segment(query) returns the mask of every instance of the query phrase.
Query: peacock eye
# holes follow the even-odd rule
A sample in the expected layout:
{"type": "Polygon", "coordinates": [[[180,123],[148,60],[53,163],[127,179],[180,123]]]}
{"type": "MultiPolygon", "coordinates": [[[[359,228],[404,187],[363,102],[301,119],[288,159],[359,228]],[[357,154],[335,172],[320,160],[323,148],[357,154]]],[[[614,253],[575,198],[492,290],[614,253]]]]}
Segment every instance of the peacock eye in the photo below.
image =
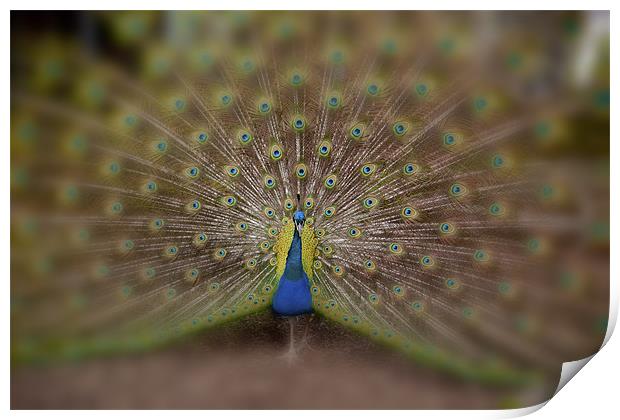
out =
{"type": "Polygon", "coordinates": [[[327,157],[331,150],[331,146],[332,148],[331,142],[324,140],[319,145],[318,152],[319,150],[319,155],[322,157],[327,157]]]}
{"type": "Polygon", "coordinates": [[[268,113],[271,109],[271,107],[270,103],[265,101],[266,102],[261,102],[258,107],[260,112],[264,114],[268,113]]]}
{"type": "Polygon", "coordinates": [[[377,84],[372,83],[367,86],[367,93],[372,96],[376,96],[379,92],[379,88],[377,84]]]}
{"type": "Polygon", "coordinates": [[[158,152],[162,153],[166,151],[167,149],[167,142],[163,141],[160,141],[156,143],[155,146],[158,152]]]}
{"type": "Polygon", "coordinates": [[[299,163],[301,164],[296,165],[296,167],[295,169],[297,177],[302,179],[305,178],[305,177],[307,173],[307,168],[305,164],[299,163]]]}
{"type": "Polygon", "coordinates": [[[418,171],[418,167],[416,164],[412,163],[408,163],[404,165],[403,169],[403,173],[406,175],[412,175],[418,171]]]}
{"type": "Polygon", "coordinates": [[[443,234],[450,234],[454,233],[455,229],[454,225],[448,222],[444,222],[440,224],[440,232],[443,234]]]}
{"type": "Polygon", "coordinates": [[[467,191],[467,190],[463,184],[457,183],[455,183],[451,185],[450,190],[450,194],[454,197],[458,197],[456,198],[463,196],[467,191]]]}
{"type": "Polygon", "coordinates": [[[424,305],[422,302],[418,301],[414,301],[411,305],[414,311],[419,312],[423,311],[424,309],[424,305]]]}
{"type": "Polygon", "coordinates": [[[492,164],[493,168],[497,168],[498,169],[503,167],[505,163],[505,161],[502,155],[497,154],[492,157],[492,164]]]}
{"type": "Polygon", "coordinates": [[[363,204],[365,209],[371,209],[377,206],[377,205],[379,201],[377,198],[371,197],[367,197],[369,198],[364,199],[363,204]]]}
{"type": "Polygon", "coordinates": [[[398,243],[391,243],[389,246],[389,248],[390,252],[397,255],[402,254],[403,250],[403,246],[398,243]]]}
{"type": "Polygon", "coordinates": [[[398,136],[402,136],[407,133],[408,129],[408,124],[404,122],[398,122],[393,125],[393,132],[398,136]]]}
{"type": "Polygon", "coordinates": [[[250,143],[253,139],[252,135],[249,131],[245,130],[240,130],[237,135],[238,139],[242,145],[246,145],[250,143]]]}
{"type": "Polygon", "coordinates": [[[295,131],[299,132],[303,131],[306,125],[306,123],[305,119],[301,116],[297,116],[293,118],[291,123],[292,127],[295,131]]]}

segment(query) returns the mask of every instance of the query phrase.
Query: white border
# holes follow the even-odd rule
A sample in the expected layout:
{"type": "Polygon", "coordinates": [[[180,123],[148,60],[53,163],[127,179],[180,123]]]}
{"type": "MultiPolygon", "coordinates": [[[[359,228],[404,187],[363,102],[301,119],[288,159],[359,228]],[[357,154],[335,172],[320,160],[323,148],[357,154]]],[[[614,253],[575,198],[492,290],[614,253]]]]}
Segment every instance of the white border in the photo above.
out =
{"type": "MultiPolygon", "coordinates": [[[[86,3],[78,0],[36,1],[9,1],[7,7],[14,10],[93,9],[121,10],[126,9],[204,9],[219,10],[226,9],[271,10],[280,9],[321,10],[333,8],[348,10],[369,10],[379,6],[385,10],[405,10],[409,9],[430,10],[446,9],[451,10],[611,10],[611,75],[618,74],[619,37],[619,21],[613,8],[619,2],[599,0],[582,1],[568,0],[552,2],[536,0],[505,1],[475,0],[436,0],[432,2],[421,2],[384,0],[378,1],[358,0],[343,1],[313,0],[309,2],[295,2],[291,0],[274,0],[221,2],[190,0],[163,1],[159,0],[110,0],[86,3]]],[[[608,333],[606,345],[578,375],[541,409],[535,412],[532,418],[542,419],[565,418],[612,418],[618,415],[618,390],[620,342],[608,333]]],[[[2,218],[2,279],[5,289],[2,302],[4,316],[2,322],[5,339],[1,346],[3,379],[1,387],[5,410],[10,408],[9,328],[10,274],[10,209],[9,202],[10,156],[9,149],[10,95],[9,53],[10,49],[10,11],[6,9],[2,34],[3,65],[1,69],[3,76],[2,94],[3,102],[3,168],[1,172],[3,193],[2,218]]],[[[264,411],[255,412],[241,411],[116,411],[114,417],[133,420],[137,417],[168,420],[171,416],[201,418],[208,416],[233,418],[249,416],[273,419],[308,419],[320,417],[353,416],[361,420],[383,414],[396,418],[484,418],[513,417],[527,414],[541,407],[534,408],[506,411],[389,411],[385,412],[367,411],[360,412],[264,411]]],[[[29,419],[43,415],[59,419],[91,417],[108,419],[110,413],[100,411],[12,411],[10,416],[29,419]]],[[[610,272],[611,290],[610,331],[616,320],[618,308],[618,282],[620,253],[612,246],[610,272]]],[[[611,186],[618,185],[618,170],[614,166],[619,162],[618,149],[618,108],[612,107],[611,140],[611,186]]],[[[620,215],[618,194],[611,194],[611,216],[620,215]]],[[[617,83],[611,83],[611,96],[616,99],[620,91],[617,83]]],[[[611,223],[611,240],[619,236],[616,223],[611,223]]]]}

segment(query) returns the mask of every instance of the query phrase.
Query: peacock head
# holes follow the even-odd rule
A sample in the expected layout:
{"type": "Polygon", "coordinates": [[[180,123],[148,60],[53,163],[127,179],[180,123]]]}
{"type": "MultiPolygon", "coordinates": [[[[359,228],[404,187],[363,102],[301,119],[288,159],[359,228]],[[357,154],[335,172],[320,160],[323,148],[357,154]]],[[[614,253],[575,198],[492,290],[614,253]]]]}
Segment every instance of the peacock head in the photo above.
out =
{"type": "Polygon", "coordinates": [[[297,223],[303,223],[305,220],[305,215],[304,211],[300,210],[296,210],[293,216],[294,221],[297,223]]]}

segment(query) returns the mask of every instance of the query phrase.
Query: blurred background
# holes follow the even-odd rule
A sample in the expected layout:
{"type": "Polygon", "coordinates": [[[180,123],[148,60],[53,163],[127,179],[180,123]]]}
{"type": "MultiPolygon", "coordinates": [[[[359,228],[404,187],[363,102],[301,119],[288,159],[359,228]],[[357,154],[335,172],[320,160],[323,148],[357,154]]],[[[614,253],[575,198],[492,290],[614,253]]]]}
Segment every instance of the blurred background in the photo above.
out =
{"type": "MultiPolygon", "coordinates": [[[[99,284],[111,269],[104,263],[106,247],[83,252],[93,231],[86,230],[94,207],[115,213],[117,203],[91,195],[81,196],[71,165],[85,159],[93,162],[88,174],[98,175],[107,140],[97,126],[133,125],[128,115],[99,107],[111,89],[97,83],[101,74],[136,81],[133,87],[158,86],[146,94],[168,95],[165,79],[170,73],[201,74],[220,60],[243,65],[256,37],[277,55],[280,43],[298,37],[311,41],[328,39],[347,53],[358,54],[371,49],[404,54],[417,64],[427,57],[421,52],[430,47],[438,54],[456,57],[429,78],[437,83],[460,80],[469,84],[471,74],[485,74],[485,90],[491,90],[507,114],[538,121],[530,143],[516,139],[511,150],[516,160],[537,162],[528,167],[528,177],[546,180],[540,191],[541,207],[559,212],[553,222],[570,221],[577,230],[555,239],[554,248],[540,264],[549,272],[549,286],[526,284],[531,295],[521,300],[560,301],[562,310],[546,316],[567,320],[579,326],[580,336],[567,336],[562,361],[582,358],[598,350],[606,331],[609,296],[609,12],[152,12],[144,11],[100,12],[11,12],[11,405],[13,409],[68,408],[180,408],[319,408],[518,408],[539,403],[553,394],[562,365],[520,359],[522,369],[536,372],[536,380],[528,385],[490,386],[456,378],[412,362],[391,349],[383,347],[318,316],[304,316],[292,324],[266,311],[140,351],[118,352],[104,348],[86,356],[58,343],[72,332],[73,321],[98,316],[108,307],[106,302],[95,303],[81,287],[85,280],[99,284]],[[300,347],[295,360],[285,355],[292,339],[300,347]]],[[[525,340],[535,339],[545,321],[526,314],[514,320],[525,340]]],[[[532,252],[545,254],[545,242],[533,241],[532,252]]],[[[121,301],[129,289],[114,290],[114,298],[121,301]]]]}

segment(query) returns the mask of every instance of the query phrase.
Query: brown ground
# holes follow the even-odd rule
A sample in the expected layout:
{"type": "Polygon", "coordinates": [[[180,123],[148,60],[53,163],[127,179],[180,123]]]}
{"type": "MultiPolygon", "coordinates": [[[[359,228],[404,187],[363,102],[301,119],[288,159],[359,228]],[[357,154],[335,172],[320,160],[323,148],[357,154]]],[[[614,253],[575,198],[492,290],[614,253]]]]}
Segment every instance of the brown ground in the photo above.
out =
{"type": "Polygon", "coordinates": [[[415,365],[391,352],[373,345],[366,340],[316,318],[299,320],[295,332],[297,345],[306,334],[308,344],[300,349],[296,358],[290,363],[285,356],[288,346],[289,322],[268,315],[261,315],[260,329],[254,319],[244,322],[231,328],[204,334],[167,348],[140,355],[111,357],[44,367],[18,367],[13,369],[11,377],[11,408],[16,409],[313,409],[481,408],[498,408],[510,403],[525,406],[539,402],[545,390],[529,391],[491,388],[463,382],[415,365]]]}

